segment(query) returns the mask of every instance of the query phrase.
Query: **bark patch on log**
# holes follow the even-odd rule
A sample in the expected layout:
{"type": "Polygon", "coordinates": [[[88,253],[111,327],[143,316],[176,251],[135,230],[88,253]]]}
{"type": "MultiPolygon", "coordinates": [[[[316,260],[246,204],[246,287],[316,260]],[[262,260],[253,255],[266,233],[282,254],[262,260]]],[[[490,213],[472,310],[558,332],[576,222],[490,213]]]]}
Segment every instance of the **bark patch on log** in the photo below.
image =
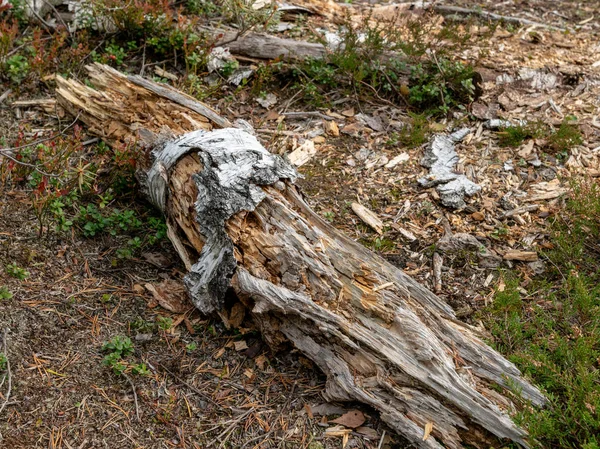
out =
{"type": "Polygon", "coordinates": [[[203,170],[193,175],[198,193],[195,209],[199,230],[205,241],[198,260],[186,277],[185,282],[193,302],[202,313],[209,314],[220,311],[223,307],[223,299],[237,265],[233,244],[225,229],[225,221],[240,211],[252,211],[267,196],[259,186],[272,184],[282,179],[293,181],[298,177],[295,169],[281,158],[268,152],[252,135],[235,128],[224,128],[213,132],[195,131],[165,145],[163,149],[155,152],[155,162],[150,170],[146,183],[148,195],[161,210],[165,210],[168,173],[176,161],[192,151],[197,152],[201,160],[203,170]]]}

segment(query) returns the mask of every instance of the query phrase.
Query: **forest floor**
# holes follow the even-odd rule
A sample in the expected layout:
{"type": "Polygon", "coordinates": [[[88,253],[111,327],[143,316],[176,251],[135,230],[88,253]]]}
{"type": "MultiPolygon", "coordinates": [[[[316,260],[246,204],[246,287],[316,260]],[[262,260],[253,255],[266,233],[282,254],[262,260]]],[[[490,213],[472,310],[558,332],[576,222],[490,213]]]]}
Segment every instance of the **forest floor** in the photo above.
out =
{"type": "MultiPolygon", "coordinates": [[[[267,149],[285,155],[308,151],[307,161],[297,168],[305,176],[299,183],[312,207],[332,224],[397,265],[449,302],[460,318],[490,330],[490,342],[520,367],[552,400],[548,411],[533,411],[517,401],[514,416],[528,428],[540,447],[600,447],[600,400],[599,293],[595,286],[599,255],[600,201],[595,181],[600,175],[600,1],[458,1],[445,3],[535,21],[569,31],[480,20],[465,22],[415,12],[415,23],[453,32],[435,44],[452,49],[448,61],[474,67],[479,94],[466,101],[442,95],[443,108],[422,105],[424,93],[413,89],[416,78],[426,86],[451,85],[450,68],[437,60],[437,76],[372,82],[373,74],[348,63],[369,55],[360,49],[328,63],[266,62],[246,57],[227,60],[218,77],[196,70],[194,53],[185,53],[190,36],[182,34],[182,48],[165,54],[122,29],[113,32],[51,29],[54,11],[47,12],[45,26],[0,8],[0,331],[0,448],[340,448],[397,448],[408,447],[381,422],[375,412],[358,404],[329,404],[321,397],[325,377],[299,352],[272,353],[251,327],[229,328],[217,317],[201,317],[179,289],[185,270],[167,239],[161,218],[139,197],[134,181],[135,153],[109,148],[55,105],[54,75],[85,78],[84,65],[93,60],[111,64],[121,71],[156,77],[200,98],[228,118],[248,120],[267,149]],[[429,171],[420,164],[428,141],[463,127],[469,130],[456,147],[459,159],[455,169],[482,188],[454,210],[443,205],[438,189],[418,184],[429,171]],[[332,420],[351,409],[359,409],[367,420],[346,439],[326,432],[332,420]],[[470,234],[487,250],[465,246],[447,252],[438,248],[439,239],[448,234],[470,234]],[[380,233],[370,228],[351,209],[355,201],[370,209],[385,225],[380,233]],[[252,68],[254,76],[237,88],[223,80],[239,66],[252,68]],[[443,258],[441,277],[431,269],[434,253],[443,258]],[[488,126],[491,119],[508,120],[499,126],[488,126]]],[[[366,2],[331,7],[332,14],[278,17],[279,35],[301,39],[361,23],[369,8],[366,2]],[[338,15],[348,9],[352,19],[338,15]]],[[[202,2],[187,2],[189,13],[214,19],[220,14],[202,2]]],[[[370,21],[393,23],[397,13],[381,9],[370,21]]],[[[321,10],[329,4],[313,0],[296,3],[321,10]]],[[[147,15],[161,2],[138,2],[147,15]]],[[[413,35],[411,46],[434,45],[413,35]]]]}

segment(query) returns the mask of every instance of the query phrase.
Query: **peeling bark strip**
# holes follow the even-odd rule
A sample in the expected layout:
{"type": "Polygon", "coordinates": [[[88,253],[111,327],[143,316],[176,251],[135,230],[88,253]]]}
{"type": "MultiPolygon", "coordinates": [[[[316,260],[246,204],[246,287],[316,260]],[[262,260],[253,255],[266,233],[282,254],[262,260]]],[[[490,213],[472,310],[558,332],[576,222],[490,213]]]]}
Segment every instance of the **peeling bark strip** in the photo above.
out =
{"type": "MultiPolygon", "coordinates": [[[[326,223],[307,205],[293,182],[297,174],[286,162],[268,153],[254,138],[239,129],[198,130],[193,123],[203,123],[203,128],[219,127],[215,121],[200,118],[198,108],[183,110],[181,104],[161,97],[155,88],[145,89],[112,69],[93,65],[95,90],[74,81],[59,80],[58,100],[68,111],[79,112],[88,126],[114,143],[131,141],[140,136],[189,133],[157,146],[144,169],[148,197],[164,212],[174,245],[184,261],[197,260],[185,281],[197,307],[204,312],[216,311],[229,319],[235,314],[222,309],[224,290],[231,284],[267,342],[275,348],[289,341],[316,364],[327,376],[325,396],[330,400],[359,401],[374,407],[388,424],[418,448],[461,448],[465,443],[480,447],[495,445],[496,439],[508,439],[525,445],[526,433],[512,422],[502,410],[510,409],[510,400],[489,388],[492,383],[516,389],[535,406],[546,402],[538,390],[523,379],[516,367],[481,341],[478,330],[457,320],[449,305],[394,266],[326,223]],[[155,121],[150,111],[160,112],[161,122],[155,121]],[[422,438],[432,424],[428,439],[422,438]]],[[[240,322],[239,303],[235,307],[236,322],[240,322]]]]}
{"type": "Polygon", "coordinates": [[[458,131],[448,136],[440,134],[436,135],[426,148],[424,156],[420,164],[431,169],[430,173],[425,177],[418,180],[419,184],[427,188],[435,186],[439,192],[442,204],[447,207],[456,208],[460,208],[465,206],[464,197],[474,195],[481,190],[480,186],[474,183],[465,176],[454,172],[454,166],[458,163],[459,158],[455,150],[455,144],[463,140],[470,131],[467,127],[458,131]]]}

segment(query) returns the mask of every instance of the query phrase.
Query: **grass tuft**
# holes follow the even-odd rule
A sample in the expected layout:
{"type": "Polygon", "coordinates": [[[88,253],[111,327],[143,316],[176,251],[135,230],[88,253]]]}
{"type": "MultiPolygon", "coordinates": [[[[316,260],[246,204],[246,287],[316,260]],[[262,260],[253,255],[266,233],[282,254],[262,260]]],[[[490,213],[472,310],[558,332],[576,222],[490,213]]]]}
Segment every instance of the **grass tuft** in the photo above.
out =
{"type": "Polygon", "coordinates": [[[551,154],[564,159],[568,157],[570,150],[575,146],[582,144],[583,138],[580,131],[570,118],[566,118],[557,130],[541,122],[533,122],[522,125],[510,126],[505,128],[498,132],[499,142],[500,146],[516,148],[529,139],[538,139],[542,149],[551,154]]]}

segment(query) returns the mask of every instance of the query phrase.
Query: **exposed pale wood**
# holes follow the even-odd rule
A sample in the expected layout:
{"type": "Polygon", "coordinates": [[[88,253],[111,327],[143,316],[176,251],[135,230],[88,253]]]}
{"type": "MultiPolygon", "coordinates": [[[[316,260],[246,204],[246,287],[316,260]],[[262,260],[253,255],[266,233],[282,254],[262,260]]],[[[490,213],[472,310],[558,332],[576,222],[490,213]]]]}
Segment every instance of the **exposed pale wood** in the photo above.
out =
{"type": "MultiPolygon", "coordinates": [[[[294,173],[281,159],[265,151],[254,138],[239,130],[195,131],[190,121],[179,121],[183,105],[164,100],[154,87],[147,89],[122,77],[123,86],[115,86],[105,82],[115,74],[100,66],[95,66],[97,91],[73,82],[59,81],[59,101],[69,110],[82,112],[81,119],[100,134],[116,120],[127,135],[116,136],[115,142],[133,141],[143,126],[131,127],[138,111],[130,109],[162,101],[164,128],[149,118],[148,134],[188,134],[156,147],[141,179],[152,202],[162,209],[169,223],[169,234],[186,265],[197,260],[185,281],[194,302],[201,311],[218,313],[228,320],[234,313],[224,309],[223,289],[231,285],[265,339],[274,349],[291,343],[315,363],[327,376],[325,396],[328,400],[359,401],[372,406],[390,426],[419,448],[459,448],[468,443],[480,447],[495,445],[498,438],[525,444],[526,434],[502,412],[511,402],[489,388],[492,383],[517,389],[536,406],[546,402],[538,390],[523,379],[516,367],[481,341],[478,330],[457,320],[451,307],[393,265],[336,230],[309,207],[293,183],[294,173]],[[429,437],[423,441],[424,429],[433,423],[429,437]]],[[[203,123],[196,111],[187,110],[203,123]]],[[[238,304],[235,315],[241,316],[238,304]]]]}
{"type": "Polygon", "coordinates": [[[378,233],[381,234],[383,233],[383,223],[375,213],[361,204],[354,202],[351,207],[355,214],[366,224],[378,233]]]}
{"type": "Polygon", "coordinates": [[[313,141],[307,139],[307,140],[288,155],[288,160],[295,166],[299,167],[307,163],[317,152],[317,150],[313,141]]]}
{"type": "Polygon", "coordinates": [[[198,113],[222,127],[232,126],[232,124],[226,119],[217,114],[213,109],[190,96],[182,93],[174,89],[167,85],[161,85],[147,80],[138,75],[127,76],[129,81],[173,102],[198,113]]]}
{"type": "Polygon", "coordinates": [[[95,63],[86,67],[92,84],[96,89],[76,81],[57,76],[57,101],[66,110],[75,115],[80,114],[80,119],[87,124],[91,131],[110,144],[127,145],[140,142],[140,139],[148,145],[154,145],[161,135],[178,135],[198,127],[209,130],[214,126],[207,117],[183,105],[178,104],[128,80],[127,76],[105,65],[95,63]]]}
{"type": "Polygon", "coordinates": [[[529,262],[538,261],[538,254],[534,251],[509,250],[503,256],[504,260],[513,260],[529,262]]]}

